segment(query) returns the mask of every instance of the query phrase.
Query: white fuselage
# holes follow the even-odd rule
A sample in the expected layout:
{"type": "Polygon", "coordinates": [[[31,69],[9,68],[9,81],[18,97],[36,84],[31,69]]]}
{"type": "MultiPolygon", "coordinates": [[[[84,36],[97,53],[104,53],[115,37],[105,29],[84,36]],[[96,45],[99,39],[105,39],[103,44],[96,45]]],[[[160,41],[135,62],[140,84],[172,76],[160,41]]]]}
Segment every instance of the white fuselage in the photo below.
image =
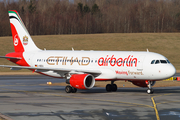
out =
{"type": "MultiPolygon", "coordinates": [[[[168,78],[175,74],[176,71],[173,65],[163,56],[159,54],[151,52],[140,52],[118,51],[65,51],[45,50],[43,51],[39,50],[41,51],[31,52],[24,52],[23,55],[26,61],[31,67],[60,68],[69,68],[79,70],[77,69],[93,70],[97,70],[101,71],[102,74],[101,74],[94,79],[99,80],[160,80],[168,78]],[[158,61],[159,59],[159,62],[151,64],[153,60],[158,61]]],[[[55,77],[64,77],[64,72],[44,71],[40,71],[40,73],[50,76],[55,77]]]]}

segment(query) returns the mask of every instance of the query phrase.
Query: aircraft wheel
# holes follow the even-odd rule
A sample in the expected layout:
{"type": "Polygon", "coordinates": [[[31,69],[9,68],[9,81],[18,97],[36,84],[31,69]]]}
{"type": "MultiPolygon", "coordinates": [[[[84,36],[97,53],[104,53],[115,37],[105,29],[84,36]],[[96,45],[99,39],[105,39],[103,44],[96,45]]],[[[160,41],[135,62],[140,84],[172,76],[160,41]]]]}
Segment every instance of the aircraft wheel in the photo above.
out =
{"type": "Polygon", "coordinates": [[[68,93],[71,93],[72,91],[72,87],[70,86],[66,86],[65,90],[67,94],[68,93]]]}
{"type": "Polygon", "coordinates": [[[107,92],[111,92],[112,90],[112,85],[111,84],[107,84],[106,86],[106,90],[107,92]]]}
{"type": "Polygon", "coordinates": [[[112,84],[112,91],[115,92],[117,91],[117,85],[116,84],[112,84]]]}
{"type": "Polygon", "coordinates": [[[153,89],[148,89],[147,92],[149,94],[153,94],[154,90],[153,92],[153,89]]]}
{"type": "Polygon", "coordinates": [[[77,91],[77,89],[73,87],[72,88],[72,93],[76,93],[77,91]]]}

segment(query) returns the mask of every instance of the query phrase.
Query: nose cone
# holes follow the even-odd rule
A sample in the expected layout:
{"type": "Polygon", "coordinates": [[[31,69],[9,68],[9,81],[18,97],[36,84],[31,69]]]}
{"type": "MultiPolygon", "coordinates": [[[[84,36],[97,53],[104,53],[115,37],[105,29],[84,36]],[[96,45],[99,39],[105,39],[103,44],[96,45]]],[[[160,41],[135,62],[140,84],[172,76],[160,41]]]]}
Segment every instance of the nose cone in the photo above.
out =
{"type": "Polygon", "coordinates": [[[167,73],[167,77],[172,77],[176,72],[176,71],[175,67],[171,64],[172,65],[169,65],[167,69],[168,69],[166,75],[167,73]]]}

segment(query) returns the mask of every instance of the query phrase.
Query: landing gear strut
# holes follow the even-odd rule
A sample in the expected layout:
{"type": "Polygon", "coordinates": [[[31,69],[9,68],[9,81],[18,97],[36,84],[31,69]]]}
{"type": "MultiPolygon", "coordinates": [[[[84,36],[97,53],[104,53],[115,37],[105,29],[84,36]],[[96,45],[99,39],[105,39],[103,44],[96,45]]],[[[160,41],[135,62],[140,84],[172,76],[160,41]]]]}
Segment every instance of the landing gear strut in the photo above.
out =
{"type": "MultiPolygon", "coordinates": [[[[76,93],[77,91],[77,89],[69,85],[68,84],[65,88],[65,92],[68,93],[76,93]]],[[[69,82],[71,75],[69,74],[65,74],[66,83],[69,84],[70,84],[70,80],[69,82]]]]}
{"type": "Polygon", "coordinates": [[[153,90],[151,85],[151,81],[146,81],[147,87],[148,85],[147,93],[149,94],[153,94],[154,91],[153,90]]]}
{"type": "Polygon", "coordinates": [[[66,85],[65,92],[68,93],[76,93],[77,91],[77,89],[68,85],[67,87],[66,85]]]}
{"type": "Polygon", "coordinates": [[[115,82],[113,81],[111,81],[111,84],[107,84],[106,87],[106,91],[108,92],[112,92],[110,91],[115,92],[117,91],[117,85],[113,83],[115,82]]]}

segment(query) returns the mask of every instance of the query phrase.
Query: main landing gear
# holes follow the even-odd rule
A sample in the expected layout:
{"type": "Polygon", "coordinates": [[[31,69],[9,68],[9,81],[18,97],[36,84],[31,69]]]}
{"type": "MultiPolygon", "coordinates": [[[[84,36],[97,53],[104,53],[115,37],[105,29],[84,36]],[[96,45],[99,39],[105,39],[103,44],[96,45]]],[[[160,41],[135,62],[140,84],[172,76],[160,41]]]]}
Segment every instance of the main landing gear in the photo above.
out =
{"type": "Polygon", "coordinates": [[[68,93],[76,93],[77,91],[77,89],[73,87],[72,87],[69,85],[68,84],[65,88],[65,92],[68,93]]]}
{"type": "Polygon", "coordinates": [[[106,91],[109,92],[116,92],[117,90],[117,85],[113,83],[115,82],[113,81],[111,81],[111,84],[107,84],[106,87],[106,91]]]}
{"type": "Polygon", "coordinates": [[[146,81],[147,87],[148,85],[147,93],[149,94],[153,94],[154,91],[153,90],[151,85],[151,81],[146,81]]]}

